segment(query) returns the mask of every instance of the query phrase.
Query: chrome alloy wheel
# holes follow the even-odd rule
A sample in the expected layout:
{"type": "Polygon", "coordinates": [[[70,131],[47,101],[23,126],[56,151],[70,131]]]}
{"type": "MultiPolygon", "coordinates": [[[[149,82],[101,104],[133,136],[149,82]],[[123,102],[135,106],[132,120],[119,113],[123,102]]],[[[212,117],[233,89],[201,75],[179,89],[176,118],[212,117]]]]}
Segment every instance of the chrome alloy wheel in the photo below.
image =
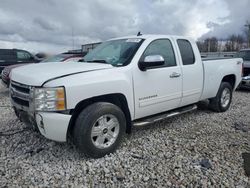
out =
{"type": "Polygon", "coordinates": [[[104,149],[110,147],[116,140],[118,136],[120,127],[118,119],[113,115],[111,114],[105,114],[107,115],[103,115],[99,118],[96,121],[92,127],[91,134],[91,138],[92,142],[97,148],[104,149]]]}
{"type": "Polygon", "coordinates": [[[231,97],[231,93],[229,89],[227,88],[225,88],[222,93],[221,95],[221,99],[220,99],[222,107],[224,108],[227,107],[227,106],[230,102],[231,97]]]}

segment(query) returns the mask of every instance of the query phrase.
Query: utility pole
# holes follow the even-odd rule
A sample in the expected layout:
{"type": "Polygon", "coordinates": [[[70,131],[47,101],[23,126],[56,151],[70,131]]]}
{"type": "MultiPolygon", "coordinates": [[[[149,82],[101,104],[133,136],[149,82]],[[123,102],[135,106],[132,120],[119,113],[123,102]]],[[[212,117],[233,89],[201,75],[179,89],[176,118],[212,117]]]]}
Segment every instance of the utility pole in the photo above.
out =
{"type": "Polygon", "coordinates": [[[208,52],[210,52],[211,45],[210,44],[211,40],[210,42],[210,37],[208,40],[208,52]]]}
{"type": "Polygon", "coordinates": [[[74,50],[75,43],[74,42],[74,29],[72,25],[72,50],[74,50]]]}
{"type": "Polygon", "coordinates": [[[248,36],[247,37],[248,42],[247,40],[247,46],[250,47],[250,25],[247,21],[247,24],[245,24],[245,28],[246,26],[248,30],[247,33],[248,36]]]}

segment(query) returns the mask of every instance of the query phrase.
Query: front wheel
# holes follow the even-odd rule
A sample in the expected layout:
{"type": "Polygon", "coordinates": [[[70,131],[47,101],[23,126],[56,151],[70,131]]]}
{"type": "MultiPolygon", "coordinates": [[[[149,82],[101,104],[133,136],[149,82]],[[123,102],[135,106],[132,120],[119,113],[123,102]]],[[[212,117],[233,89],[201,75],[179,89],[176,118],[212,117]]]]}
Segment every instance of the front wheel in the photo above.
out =
{"type": "Polygon", "coordinates": [[[230,106],[232,99],[232,89],[233,91],[231,84],[230,84],[227,82],[222,82],[215,98],[210,99],[210,103],[209,105],[211,110],[218,112],[225,112],[230,106]]]}
{"type": "Polygon", "coordinates": [[[85,154],[90,157],[97,158],[102,157],[111,152],[115,151],[121,142],[125,132],[126,124],[126,119],[124,114],[122,110],[117,106],[113,104],[104,102],[99,102],[91,105],[85,108],[79,115],[76,121],[73,134],[75,144],[76,144],[77,148],[85,154]]]}

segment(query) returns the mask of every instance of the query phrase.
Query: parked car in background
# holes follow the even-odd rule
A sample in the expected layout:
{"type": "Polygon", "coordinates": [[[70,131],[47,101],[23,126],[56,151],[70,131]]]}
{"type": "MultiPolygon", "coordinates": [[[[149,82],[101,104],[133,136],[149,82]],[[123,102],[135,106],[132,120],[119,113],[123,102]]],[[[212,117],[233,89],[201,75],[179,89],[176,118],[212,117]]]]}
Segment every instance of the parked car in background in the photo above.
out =
{"type": "Polygon", "coordinates": [[[47,62],[67,62],[72,61],[76,62],[83,58],[87,53],[88,52],[75,52],[69,51],[71,52],[66,52],[61,54],[55,55],[43,60],[44,61],[40,61],[44,63],[47,62]]]}
{"type": "Polygon", "coordinates": [[[0,72],[7,66],[21,64],[30,63],[34,63],[39,62],[38,58],[37,58],[29,52],[24,50],[16,49],[0,49],[0,72]]]}
{"type": "Polygon", "coordinates": [[[242,81],[240,85],[240,87],[250,87],[250,48],[246,49],[243,49],[239,51],[236,55],[236,57],[239,57],[243,59],[243,74],[242,81]]]}
{"type": "MultiPolygon", "coordinates": [[[[67,62],[71,61],[76,62],[80,60],[85,56],[87,52],[76,53],[76,52],[67,52],[53,56],[50,57],[41,61],[41,63],[52,62],[67,62]]],[[[9,66],[5,67],[2,72],[2,83],[7,87],[9,87],[10,79],[9,74],[10,76],[10,73],[14,68],[29,64],[35,62],[29,62],[31,63],[16,64],[9,66]]]]}
{"type": "Polygon", "coordinates": [[[46,53],[40,52],[38,53],[35,54],[35,55],[38,59],[42,61],[43,60],[49,57],[50,57],[50,55],[46,53]]]}
{"type": "Polygon", "coordinates": [[[11,74],[10,97],[13,108],[18,118],[39,130],[42,135],[49,139],[61,142],[68,141],[71,137],[78,149],[87,155],[94,158],[101,157],[115,150],[121,142],[125,132],[130,132],[132,125],[140,126],[156,122],[181,113],[188,112],[195,109],[198,102],[209,98],[209,107],[216,112],[225,112],[230,107],[233,92],[241,80],[242,62],[241,58],[202,60],[198,49],[194,40],[184,37],[157,35],[140,35],[113,39],[104,42],[88,53],[84,58],[84,62],[72,62],[59,64],[55,63],[40,63],[14,69],[11,74]]]}

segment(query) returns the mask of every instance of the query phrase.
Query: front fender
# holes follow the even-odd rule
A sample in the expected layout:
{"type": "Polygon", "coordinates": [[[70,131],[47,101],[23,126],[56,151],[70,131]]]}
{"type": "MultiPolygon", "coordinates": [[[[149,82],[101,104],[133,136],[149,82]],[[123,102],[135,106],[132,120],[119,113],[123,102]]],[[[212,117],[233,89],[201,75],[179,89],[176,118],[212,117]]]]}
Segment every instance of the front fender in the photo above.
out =
{"type": "Polygon", "coordinates": [[[118,69],[113,69],[97,71],[86,73],[77,74],[62,78],[57,79],[50,82],[46,83],[44,87],[49,87],[64,86],[66,91],[66,95],[67,109],[74,109],[79,102],[89,98],[116,93],[122,93],[126,98],[131,117],[134,117],[134,112],[133,87],[132,76],[131,72],[121,68],[116,68],[118,69]]]}

